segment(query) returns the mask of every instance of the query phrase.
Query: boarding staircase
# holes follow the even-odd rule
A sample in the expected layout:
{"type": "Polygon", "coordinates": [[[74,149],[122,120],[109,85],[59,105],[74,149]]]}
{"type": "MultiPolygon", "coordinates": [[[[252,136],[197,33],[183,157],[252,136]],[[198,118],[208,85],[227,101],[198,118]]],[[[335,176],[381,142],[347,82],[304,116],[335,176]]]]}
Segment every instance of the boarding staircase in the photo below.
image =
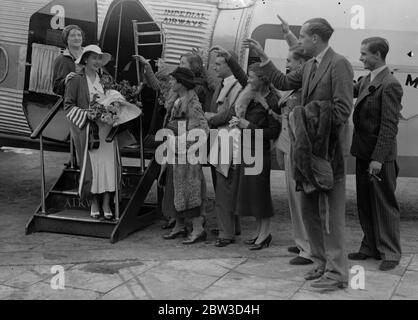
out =
{"type": "MultiPolygon", "coordinates": [[[[80,171],[75,160],[75,154],[72,139],[70,139],[70,160],[65,166],[60,176],[49,191],[46,191],[45,184],[44,143],[43,132],[62,106],[62,98],[59,98],[49,112],[31,135],[31,139],[39,139],[40,146],[41,180],[41,203],[35,213],[26,226],[26,234],[37,232],[48,232],[107,238],[114,243],[124,238],[133,232],[150,225],[153,221],[161,216],[160,206],[162,193],[161,189],[157,187],[157,201],[150,203],[145,201],[159,174],[160,168],[154,157],[155,149],[158,145],[153,139],[143,139],[142,115],[140,119],[140,139],[138,148],[121,149],[121,155],[138,159],[139,166],[122,166],[122,189],[116,189],[112,210],[115,218],[107,221],[102,215],[100,219],[90,218],[90,203],[81,200],[78,194],[80,171]]],[[[135,54],[139,53],[138,49],[141,45],[139,39],[145,36],[159,36],[159,41],[150,44],[160,46],[164,43],[161,31],[138,32],[138,27],[144,27],[144,23],[133,21],[135,48],[135,54]]],[[[137,61],[137,75],[138,83],[143,83],[143,70],[137,61]]],[[[106,141],[110,142],[114,140],[120,128],[114,128],[109,134],[106,141]]],[[[142,45],[151,45],[144,43],[142,45]]]]}
{"type": "MultiPolygon", "coordinates": [[[[115,218],[109,221],[103,218],[97,219],[90,218],[90,204],[79,199],[78,192],[80,170],[74,162],[73,148],[71,148],[71,159],[65,166],[60,176],[49,191],[45,191],[45,175],[43,141],[42,132],[59,108],[62,101],[59,99],[45,119],[32,134],[32,139],[39,139],[40,143],[41,173],[41,203],[35,213],[26,226],[26,234],[37,232],[48,232],[107,238],[113,243],[117,242],[132,233],[149,225],[160,216],[158,201],[147,203],[145,201],[159,173],[160,167],[154,159],[154,150],[144,148],[144,143],[139,143],[143,151],[139,150],[129,151],[138,153],[144,156],[144,167],[138,166],[122,166],[122,185],[121,190],[117,189],[115,199],[121,199],[115,202],[112,208],[115,218]]],[[[108,135],[107,142],[111,141],[116,136],[117,128],[108,135]]]]}

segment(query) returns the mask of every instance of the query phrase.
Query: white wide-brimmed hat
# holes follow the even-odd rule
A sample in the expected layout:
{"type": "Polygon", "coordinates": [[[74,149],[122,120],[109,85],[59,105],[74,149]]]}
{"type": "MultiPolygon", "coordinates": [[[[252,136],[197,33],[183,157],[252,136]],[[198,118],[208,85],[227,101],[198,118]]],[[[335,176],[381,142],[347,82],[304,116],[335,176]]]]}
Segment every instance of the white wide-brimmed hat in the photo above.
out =
{"type": "Polygon", "coordinates": [[[89,52],[93,52],[101,56],[102,58],[102,65],[105,66],[111,59],[111,54],[102,52],[101,48],[99,46],[95,45],[89,45],[85,47],[84,46],[81,56],[74,62],[79,65],[82,60],[84,55],[89,52]]]}

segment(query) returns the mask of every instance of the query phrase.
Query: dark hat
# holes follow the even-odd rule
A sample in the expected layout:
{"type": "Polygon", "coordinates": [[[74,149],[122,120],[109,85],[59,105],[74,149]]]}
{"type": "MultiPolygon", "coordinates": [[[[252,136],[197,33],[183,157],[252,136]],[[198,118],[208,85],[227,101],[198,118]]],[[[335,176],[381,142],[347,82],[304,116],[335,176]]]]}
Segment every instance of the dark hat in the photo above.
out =
{"type": "Polygon", "coordinates": [[[186,87],[189,90],[193,89],[196,85],[195,83],[195,79],[194,75],[192,71],[186,68],[178,67],[170,74],[172,76],[180,83],[186,87]]]}
{"type": "Polygon", "coordinates": [[[66,47],[68,45],[67,40],[68,42],[69,33],[70,35],[71,30],[75,29],[79,30],[82,34],[83,40],[84,42],[85,35],[83,30],[77,25],[69,25],[65,27],[62,32],[62,40],[66,47]]]}

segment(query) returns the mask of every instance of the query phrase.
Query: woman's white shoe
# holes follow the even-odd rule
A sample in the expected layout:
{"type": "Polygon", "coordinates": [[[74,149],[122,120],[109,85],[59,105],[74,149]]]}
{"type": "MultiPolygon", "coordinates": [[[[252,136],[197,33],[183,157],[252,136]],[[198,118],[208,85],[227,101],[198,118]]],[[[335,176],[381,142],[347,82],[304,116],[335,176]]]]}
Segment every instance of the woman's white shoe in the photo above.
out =
{"type": "Polygon", "coordinates": [[[94,212],[92,209],[91,211],[90,216],[95,219],[98,219],[100,215],[100,212],[94,212]]]}
{"type": "Polygon", "coordinates": [[[113,217],[113,213],[111,212],[104,212],[104,215],[105,219],[112,219],[113,217]]]}

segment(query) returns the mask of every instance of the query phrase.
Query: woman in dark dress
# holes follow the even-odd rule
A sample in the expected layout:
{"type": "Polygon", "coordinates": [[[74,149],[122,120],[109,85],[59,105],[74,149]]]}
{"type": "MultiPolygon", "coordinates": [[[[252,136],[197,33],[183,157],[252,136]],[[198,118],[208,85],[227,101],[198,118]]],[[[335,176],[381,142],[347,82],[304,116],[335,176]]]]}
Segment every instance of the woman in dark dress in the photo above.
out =
{"type": "Polygon", "coordinates": [[[245,156],[241,157],[242,161],[238,164],[235,177],[237,186],[235,212],[242,216],[255,216],[257,223],[257,230],[255,236],[251,239],[244,242],[250,245],[250,250],[259,250],[270,245],[272,237],[270,231],[270,221],[274,214],[270,186],[271,156],[271,140],[275,140],[279,136],[281,124],[270,115],[270,110],[280,113],[278,106],[279,97],[277,93],[270,85],[269,81],[262,76],[259,63],[255,63],[248,68],[248,78],[237,63],[225,49],[217,46],[210,50],[216,50],[224,56],[231,70],[244,89],[235,103],[235,107],[229,110],[230,125],[243,129],[251,130],[251,142],[246,141],[242,133],[241,155],[246,153],[256,157],[256,163],[262,161],[261,173],[251,174],[247,171],[255,165],[245,163],[245,156]],[[255,144],[262,143],[262,160],[257,153],[255,144]],[[257,138],[255,133],[257,129],[262,129],[262,141],[257,138]]]}

